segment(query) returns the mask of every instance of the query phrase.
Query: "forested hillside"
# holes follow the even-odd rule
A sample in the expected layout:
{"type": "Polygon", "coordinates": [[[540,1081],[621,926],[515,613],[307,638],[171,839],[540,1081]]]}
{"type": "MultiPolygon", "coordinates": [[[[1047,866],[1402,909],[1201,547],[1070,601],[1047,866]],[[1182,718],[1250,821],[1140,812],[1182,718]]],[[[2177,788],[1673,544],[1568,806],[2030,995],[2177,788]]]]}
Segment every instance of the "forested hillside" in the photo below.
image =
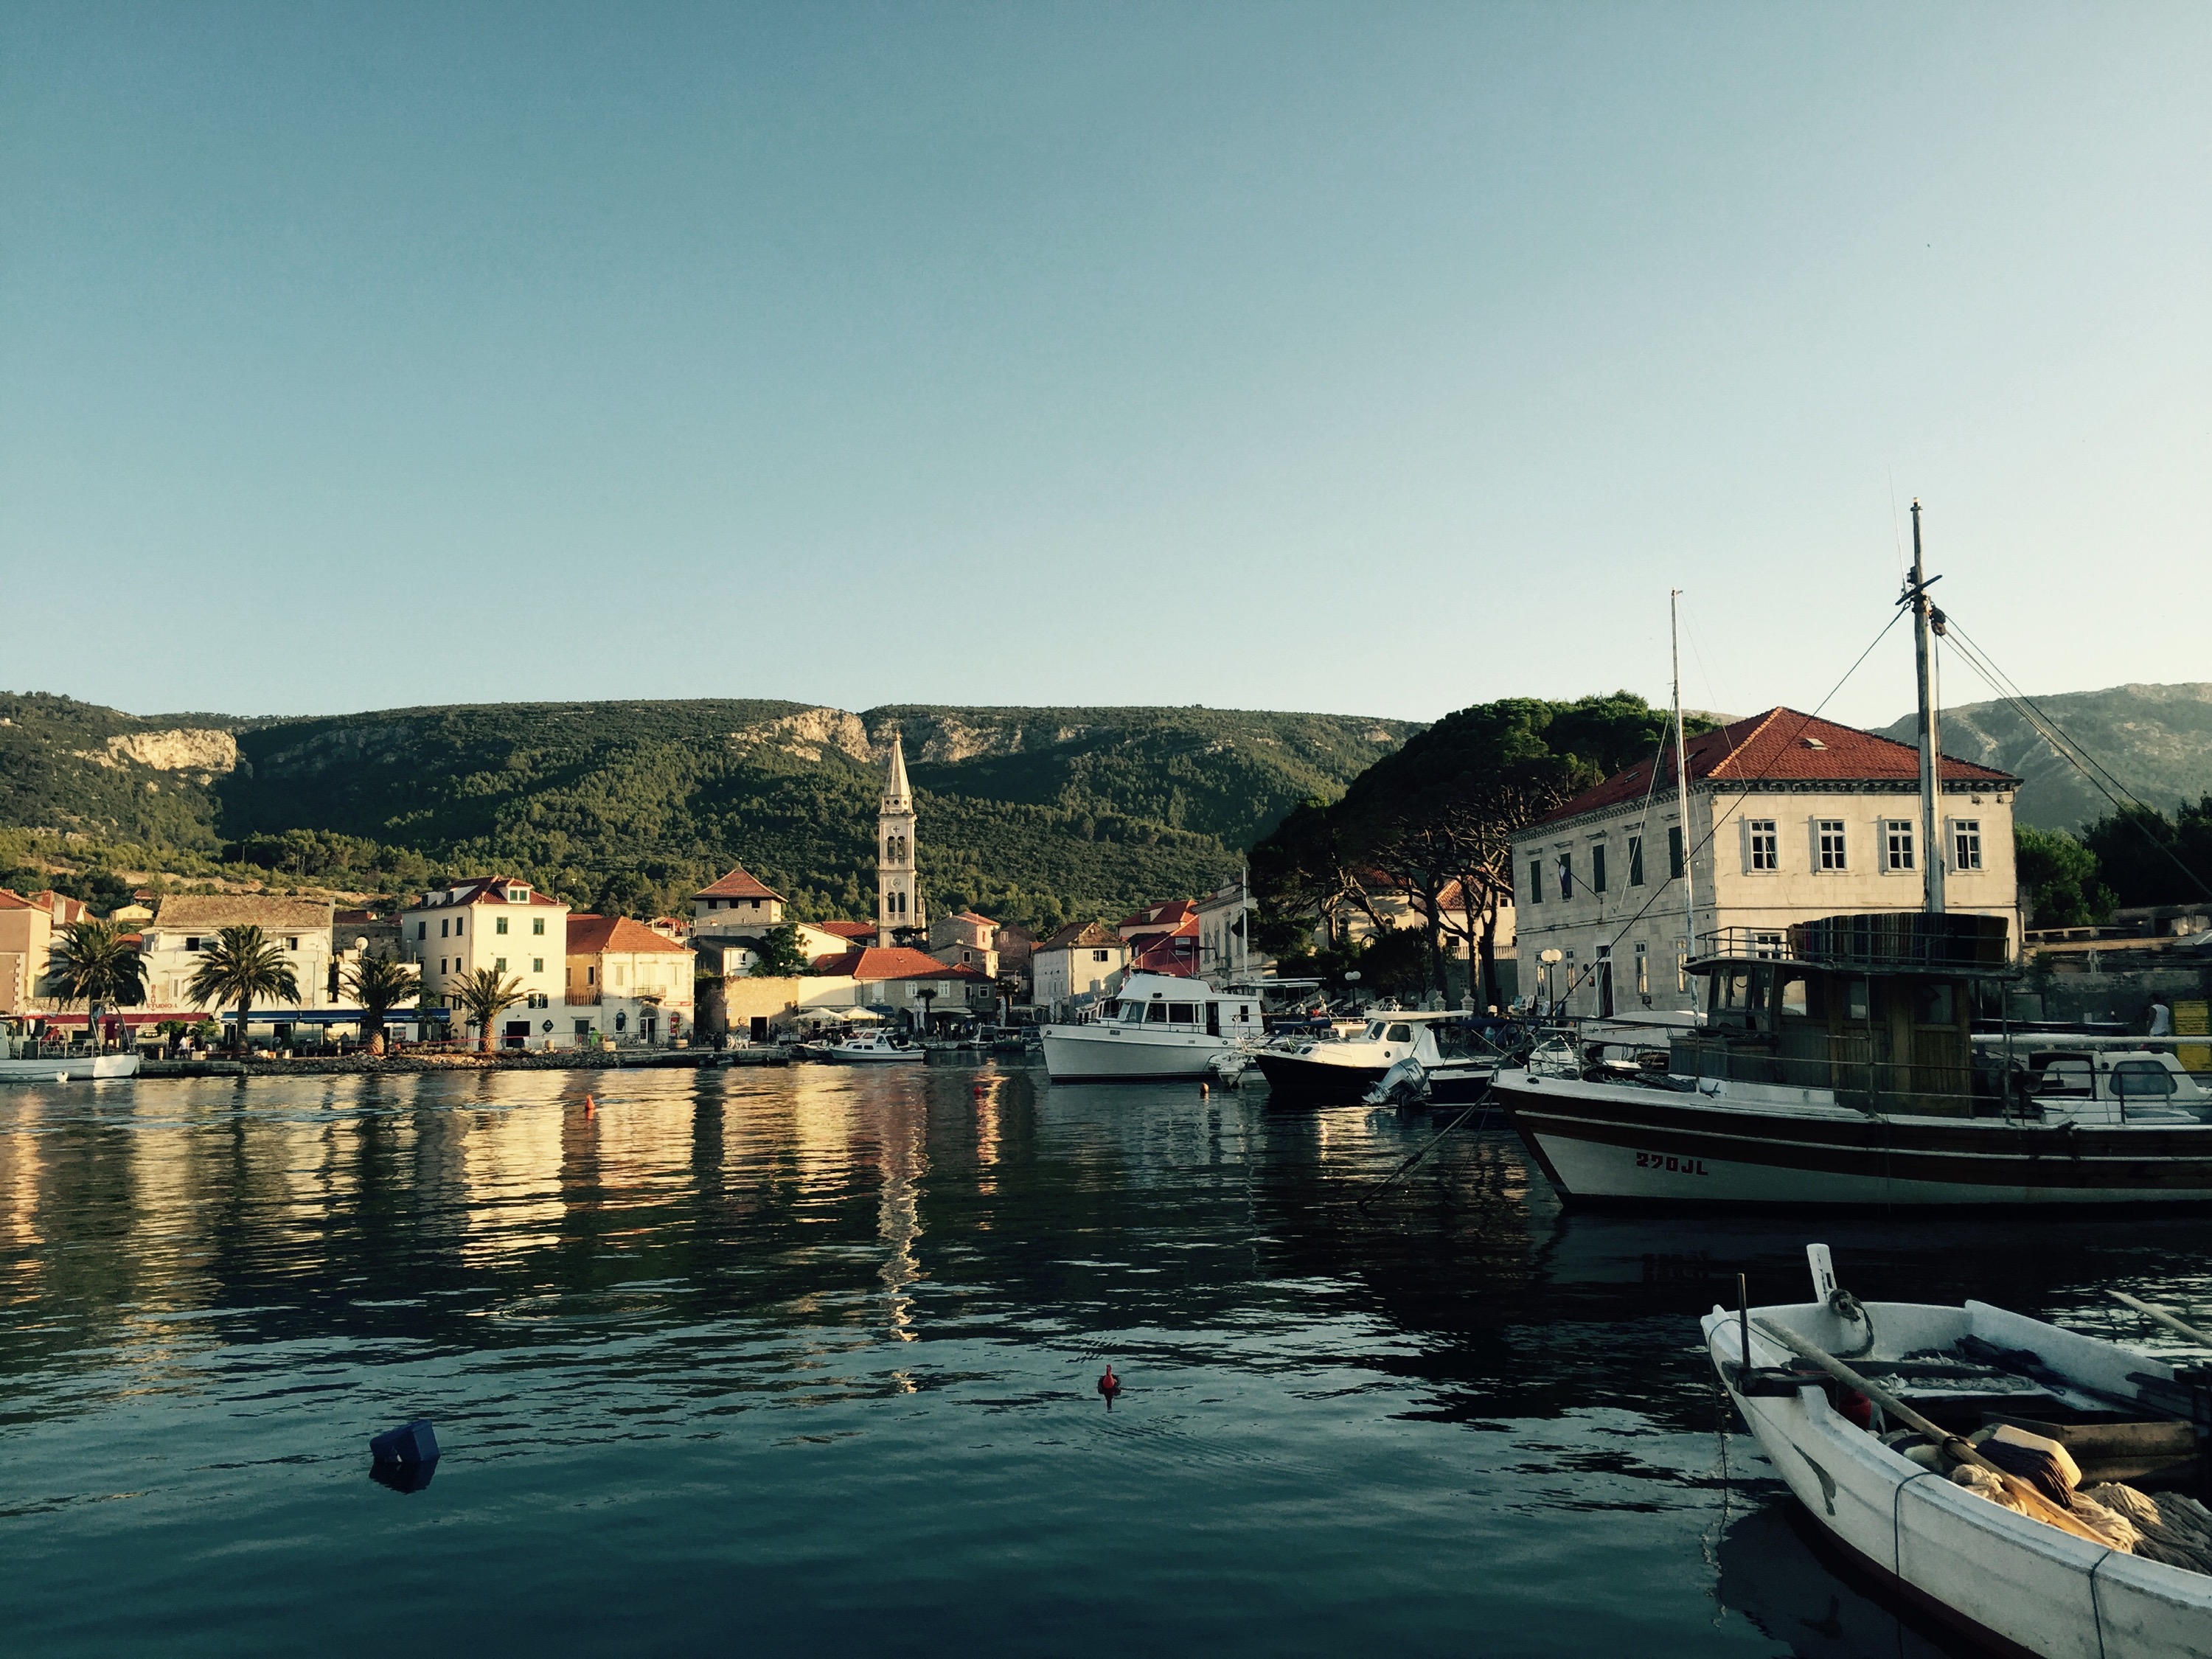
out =
{"type": "Polygon", "coordinates": [[[0,827],[17,830],[18,861],[54,851],[62,835],[72,861],[211,874],[218,862],[351,890],[388,891],[467,871],[514,870],[582,902],[641,913],[665,907],[738,860],[793,896],[804,915],[865,914],[872,908],[874,811],[890,731],[902,732],[921,815],[920,860],[933,904],[981,906],[1006,919],[1043,925],[1217,883],[1234,871],[1244,850],[1298,800],[1328,798],[1418,726],[1365,719],[1187,708],[886,708],[856,714],[788,702],[706,701],[428,708],[313,720],[249,720],[209,715],[139,718],[49,696],[0,696],[0,827]]]}
{"type": "MultiPolygon", "coordinates": [[[[2166,812],[2212,792],[2212,683],[2170,685],[2130,684],[2102,690],[2039,696],[2034,702],[2069,736],[2145,804],[2166,812]]],[[[1948,755],[2011,771],[2026,781],[2015,809],[2020,821],[2043,829],[2080,829],[2112,811],[2112,803],[2030,727],[2026,719],[2008,702],[1978,702],[1945,709],[1942,715],[1942,747],[1948,755]]],[[[1916,718],[1909,715],[1886,728],[1883,734],[1909,743],[1916,741],[1916,718]]]]}

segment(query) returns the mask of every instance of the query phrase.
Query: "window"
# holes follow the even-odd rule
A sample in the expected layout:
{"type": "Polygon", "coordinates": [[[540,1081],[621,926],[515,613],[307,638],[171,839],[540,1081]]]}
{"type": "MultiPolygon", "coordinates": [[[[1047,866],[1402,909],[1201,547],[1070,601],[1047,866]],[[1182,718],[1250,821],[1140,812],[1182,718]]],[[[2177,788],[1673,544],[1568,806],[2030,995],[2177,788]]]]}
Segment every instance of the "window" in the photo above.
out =
{"type": "Polygon", "coordinates": [[[544,970],[544,959],[541,957],[532,957],[532,968],[531,971],[534,974],[542,974],[544,970]]]}
{"type": "Polygon", "coordinates": [[[1396,1023],[1389,1025],[1385,1034],[1385,1040],[1391,1042],[1409,1042],[1413,1039],[1410,1024],[1396,1023]]]}
{"type": "Polygon", "coordinates": [[[441,956],[439,959],[439,973],[442,975],[447,970],[447,958],[441,956]]]}
{"type": "Polygon", "coordinates": [[[508,919],[503,915],[495,919],[495,934],[504,937],[508,932],[508,919]]]}
{"type": "Polygon", "coordinates": [[[1628,886],[1639,887],[1644,884],[1643,854],[1643,836],[1639,834],[1628,836],[1627,876],[1628,886]]]}
{"type": "Polygon", "coordinates": [[[1168,1018],[1167,1006],[1164,1002],[1156,1001],[1147,1006],[1146,1018],[1148,1023],[1159,1024],[1166,1023],[1168,1018]]]}
{"type": "Polygon", "coordinates": [[[198,936],[186,936],[184,947],[187,951],[197,952],[202,949],[202,941],[198,936]]]}
{"type": "Polygon", "coordinates": [[[1778,959],[1784,955],[1784,934],[1777,931],[1757,931],[1753,935],[1753,955],[1760,958],[1778,959]]]}
{"type": "Polygon", "coordinates": [[[2173,1079],[2165,1067],[2154,1060],[2123,1060],[2113,1066],[2112,1086],[2114,1094],[2120,1098],[2171,1096],[2176,1092],[2173,1079]]]}
{"type": "Polygon", "coordinates": [[[1110,957],[1109,951],[1104,949],[1095,949],[1092,952],[1092,961],[1099,963],[1104,963],[1109,961],[1110,957]]]}
{"type": "Polygon", "coordinates": [[[587,966],[585,971],[586,984],[589,985],[596,983],[596,968],[587,966]]]}
{"type": "Polygon", "coordinates": [[[543,936],[545,932],[545,918],[542,917],[533,917],[532,932],[534,936],[543,936]]]}
{"type": "Polygon", "coordinates": [[[1557,856],[1557,873],[1559,896],[1563,902],[1571,899],[1573,888],[1572,858],[1571,853],[1563,853],[1557,856]]]}
{"type": "Polygon", "coordinates": [[[427,939],[427,921],[418,921],[417,936],[418,941],[427,939]]]}
{"type": "Polygon", "coordinates": [[[1885,870],[1888,872],[1911,872],[1915,868],[1914,828],[1910,820],[1888,820],[1883,823],[1885,870]]]}
{"type": "Polygon", "coordinates": [[[1594,844],[1589,848],[1591,862],[1590,888],[1594,893],[1604,893],[1607,890],[1606,848],[1602,842],[1594,844]]]}
{"type": "Polygon", "coordinates": [[[449,937],[450,919],[441,918],[441,938],[449,937]]]}
{"type": "Polygon", "coordinates": [[[286,949],[290,951],[297,951],[300,948],[299,936],[288,936],[286,939],[286,949]]]}
{"type": "Polygon", "coordinates": [[[527,902],[530,897],[529,890],[524,887],[508,887],[506,896],[509,902],[522,903],[527,902]]]}
{"type": "Polygon", "coordinates": [[[1848,868],[1844,821],[1838,819],[1815,820],[1816,869],[1824,872],[1842,872],[1848,868]]]}
{"type": "Polygon", "coordinates": [[[576,1018],[574,1023],[574,1035],[580,1038],[589,1037],[592,1029],[591,1022],[588,1018],[576,1018]]]}
{"type": "Polygon", "coordinates": [[[1195,1024],[1197,1018],[1196,1004],[1186,1002],[1177,1002],[1167,1004],[1168,1019],[1172,1023],[1181,1024],[1195,1024]]]}
{"type": "Polygon", "coordinates": [[[1914,1023],[1923,1026],[1950,1026],[1955,1024],[1954,990],[1950,982],[1924,982],[1915,988],[1914,1006],[1914,1023]]]}
{"type": "Polygon", "coordinates": [[[1954,869],[1960,871],[1978,871],[1983,868],[1981,836],[1978,820],[1954,820],[1954,869]]]}
{"type": "Polygon", "coordinates": [[[618,966],[612,969],[612,975],[611,983],[618,988],[625,983],[624,970],[622,967],[618,966]]]}
{"type": "Polygon", "coordinates": [[[1670,878],[1678,879],[1682,878],[1685,871],[1683,832],[1681,826],[1671,826],[1668,830],[1669,855],[1670,878]]]}
{"type": "Polygon", "coordinates": [[[1780,1008],[1783,1015],[1801,1018],[1808,1017],[1808,982],[1803,976],[1793,976],[1784,980],[1781,989],[1780,1008]]]}
{"type": "Polygon", "coordinates": [[[1775,819],[1754,819],[1747,821],[1747,866],[1752,872],[1777,872],[1779,866],[1778,847],[1779,840],[1775,819]]]}
{"type": "Polygon", "coordinates": [[[465,920],[465,915],[453,917],[453,933],[455,937],[459,937],[464,933],[465,920]]]}
{"type": "Polygon", "coordinates": [[[495,957],[494,969],[495,972],[504,973],[507,968],[507,959],[503,957],[495,957]]]}
{"type": "Polygon", "coordinates": [[[1540,858],[1531,860],[1529,866],[1529,889],[1528,902],[1532,904],[1543,902],[1543,865],[1540,858]]]}
{"type": "Polygon", "coordinates": [[[1849,982],[1846,996],[1847,1017],[1851,1021],[1863,1023],[1869,1020],[1870,1014],[1870,982],[1862,978],[1849,982]]]}
{"type": "Polygon", "coordinates": [[[1648,996],[1650,993],[1649,959],[1647,945],[1642,940],[1634,944],[1635,978],[1636,991],[1639,996],[1648,996]]]}

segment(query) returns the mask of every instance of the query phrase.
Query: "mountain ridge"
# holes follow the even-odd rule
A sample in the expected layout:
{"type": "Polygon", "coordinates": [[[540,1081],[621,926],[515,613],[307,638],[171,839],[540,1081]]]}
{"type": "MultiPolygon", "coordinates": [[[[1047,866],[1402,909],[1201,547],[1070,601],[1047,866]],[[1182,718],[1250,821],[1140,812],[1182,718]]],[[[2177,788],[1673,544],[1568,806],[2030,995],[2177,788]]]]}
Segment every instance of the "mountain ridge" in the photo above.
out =
{"type": "Polygon", "coordinates": [[[872,912],[874,812],[891,730],[902,734],[923,813],[920,862],[937,902],[1000,907],[1009,919],[1042,921],[1206,887],[1232,873],[1243,851],[1300,799],[1333,796],[1419,725],[1376,717],[1166,707],[889,705],[860,712],[775,699],[704,699],[436,705],[326,716],[137,715],[46,694],[0,695],[0,823],[21,833],[130,845],[206,862],[240,855],[301,878],[346,877],[368,890],[490,865],[513,868],[579,900],[634,911],[668,905],[736,861],[791,893],[800,913],[872,912]]]}
{"type": "MultiPolygon", "coordinates": [[[[2142,802],[2168,812],[2212,791],[2212,682],[2160,684],[2136,682],[2096,690],[2038,696],[2030,701],[2142,802]]],[[[1947,755],[2008,770],[2024,780],[2014,809],[2017,821],[2042,829],[2077,830],[2112,811],[2112,801],[2033,730],[2027,718],[2009,702],[1992,701],[1944,708],[1940,715],[1942,744],[1947,755]]],[[[1880,730],[1880,734],[1908,743],[1917,742],[1917,714],[1908,714],[1880,730]]]]}

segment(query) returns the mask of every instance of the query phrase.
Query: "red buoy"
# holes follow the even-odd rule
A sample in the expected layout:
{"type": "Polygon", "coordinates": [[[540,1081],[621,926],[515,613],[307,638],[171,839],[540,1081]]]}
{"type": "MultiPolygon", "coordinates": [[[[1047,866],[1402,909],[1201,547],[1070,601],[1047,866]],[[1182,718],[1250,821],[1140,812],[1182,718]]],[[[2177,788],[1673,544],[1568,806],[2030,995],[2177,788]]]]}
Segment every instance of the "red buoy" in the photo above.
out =
{"type": "Polygon", "coordinates": [[[1121,1389],[1121,1384],[1109,1363],[1104,1373],[1098,1380],[1096,1385],[1097,1392],[1110,1404],[1115,1397],[1121,1389]]]}
{"type": "Polygon", "coordinates": [[[592,1097],[587,1093],[585,1102],[587,1119],[592,1117],[595,1113],[595,1103],[592,1097]]]}

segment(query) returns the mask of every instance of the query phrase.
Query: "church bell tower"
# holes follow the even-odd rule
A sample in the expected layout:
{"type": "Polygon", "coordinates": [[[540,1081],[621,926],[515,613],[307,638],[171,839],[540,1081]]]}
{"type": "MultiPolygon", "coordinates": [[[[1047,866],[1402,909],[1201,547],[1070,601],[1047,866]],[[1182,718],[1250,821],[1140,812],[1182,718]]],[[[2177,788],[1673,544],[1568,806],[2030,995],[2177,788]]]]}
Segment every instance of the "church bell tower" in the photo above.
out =
{"type": "Polygon", "coordinates": [[[894,944],[894,933],[925,928],[926,922],[916,883],[914,848],[915,817],[899,733],[894,732],[878,824],[879,902],[877,944],[886,948],[894,944]]]}

